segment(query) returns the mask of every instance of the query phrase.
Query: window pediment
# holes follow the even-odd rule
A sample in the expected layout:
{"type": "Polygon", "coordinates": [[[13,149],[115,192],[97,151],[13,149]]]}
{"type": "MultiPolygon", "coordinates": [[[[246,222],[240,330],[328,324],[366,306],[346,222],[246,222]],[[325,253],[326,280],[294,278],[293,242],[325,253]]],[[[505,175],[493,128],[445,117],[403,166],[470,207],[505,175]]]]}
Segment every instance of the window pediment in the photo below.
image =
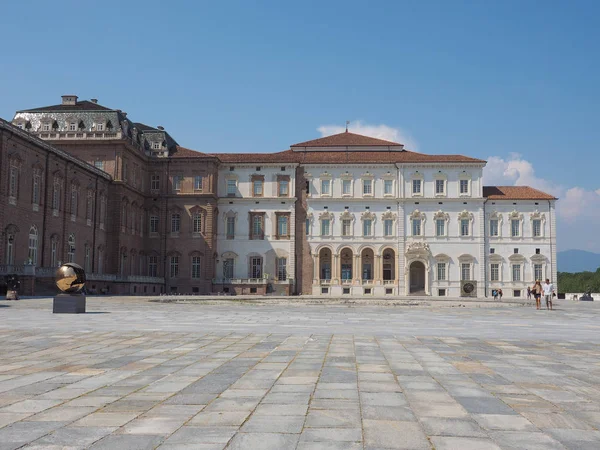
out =
{"type": "Polygon", "coordinates": [[[467,220],[473,221],[474,219],[474,215],[470,212],[466,210],[464,210],[458,214],[458,220],[469,219],[467,220]]]}
{"type": "Polygon", "coordinates": [[[229,251],[222,253],[221,257],[225,259],[234,259],[238,257],[238,256],[235,252],[229,251]]]}
{"type": "Polygon", "coordinates": [[[544,213],[540,213],[539,210],[535,210],[534,212],[530,214],[530,219],[533,220],[540,220],[545,221],[546,218],[544,213]]]}
{"type": "Polygon", "coordinates": [[[523,255],[519,254],[512,254],[512,255],[508,257],[509,261],[514,262],[521,262],[525,260],[525,258],[523,255]]]}
{"type": "Polygon", "coordinates": [[[330,220],[332,223],[334,219],[334,214],[329,212],[330,211],[326,211],[320,214],[319,215],[319,220],[330,220]]]}
{"type": "Polygon", "coordinates": [[[463,254],[458,257],[458,260],[461,262],[467,263],[472,262],[474,261],[474,257],[472,255],[468,254],[463,254]]]}
{"type": "Polygon", "coordinates": [[[502,263],[503,261],[503,259],[501,255],[494,253],[495,254],[490,254],[488,259],[489,259],[490,262],[497,263],[502,263]]]}
{"type": "Polygon", "coordinates": [[[446,254],[441,253],[434,256],[434,257],[437,262],[450,262],[451,260],[451,258],[446,254]]]}
{"type": "Polygon", "coordinates": [[[373,213],[369,211],[368,211],[361,213],[361,220],[372,220],[374,223],[376,219],[376,215],[373,213]]]}
{"type": "Polygon", "coordinates": [[[445,220],[446,222],[449,221],[449,214],[444,212],[441,210],[440,210],[436,212],[433,217],[436,220],[445,220]]]}
{"type": "Polygon", "coordinates": [[[393,220],[395,221],[397,217],[398,216],[391,211],[386,211],[386,212],[382,214],[382,220],[393,220]]]}
{"type": "Polygon", "coordinates": [[[354,179],[354,175],[351,173],[347,172],[340,174],[340,178],[346,180],[352,180],[354,179]]]}
{"type": "Polygon", "coordinates": [[[355,215],[346,210],[344,212],[340,214],[340,220],[350,220],[354,221],[355,219],[355,215]]]}
{"type": "Polygon", "coordinates": [[[419,219],[424,221],[426,218],[426,217],[425,213],[420,211],[417,209],[412,212],[409,217],[413,220],[415,219],[419,219]]]}
{"type": "Polygon", "coordinates": [[[515,210],[512,211],[512,212],[508,214],[508,218],[512,220],[523,220],[523,214],[522,214],[515,210]]]}

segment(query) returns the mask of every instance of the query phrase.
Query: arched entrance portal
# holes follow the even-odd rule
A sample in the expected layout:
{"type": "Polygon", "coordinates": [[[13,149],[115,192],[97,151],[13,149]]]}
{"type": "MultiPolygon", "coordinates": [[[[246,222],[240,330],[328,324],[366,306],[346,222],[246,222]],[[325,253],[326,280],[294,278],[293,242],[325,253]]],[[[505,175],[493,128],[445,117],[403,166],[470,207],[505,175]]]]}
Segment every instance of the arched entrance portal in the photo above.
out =
{"type": "Polygon", "coordinates": [[[353,277],[353,261],[354,255],[352,249],[346,248],[340,251],[340,270],[341,280],[342,284],[351,284],[353,277]]]}
{"type": "Polygon", "coordinates": [[[420,261],[413,261],[410,266],[409,278],[410,294],[425,294],[425,265],[420,261]]]}
{"type": "Polygon", "coordinates": [[[332,270],[331,272],[332,264],[332,254],[330,248],[322,248],[319,253],[319,263],[320,267],[319,274],[320,279],[330,281],[332,277],[332,270]]]}

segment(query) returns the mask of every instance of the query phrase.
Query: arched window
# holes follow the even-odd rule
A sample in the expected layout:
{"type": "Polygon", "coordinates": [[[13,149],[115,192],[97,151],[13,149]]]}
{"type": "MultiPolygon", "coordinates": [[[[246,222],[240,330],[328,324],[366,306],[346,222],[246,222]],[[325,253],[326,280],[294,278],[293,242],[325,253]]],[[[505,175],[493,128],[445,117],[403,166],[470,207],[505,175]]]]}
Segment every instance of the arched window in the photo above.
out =
{"type": "Polygon", "coordinates": [[[68,262],[75,262],[75,236],[74,234],[70,234],[68,240],[68,262]]]}
{"type": "Polygon", "coordinates": [[[28,260],[28,264],[37,265],[37,259],[38,237],[38,232],[36,227],[32,226],[30,229],[29,234],[28,260]]]}

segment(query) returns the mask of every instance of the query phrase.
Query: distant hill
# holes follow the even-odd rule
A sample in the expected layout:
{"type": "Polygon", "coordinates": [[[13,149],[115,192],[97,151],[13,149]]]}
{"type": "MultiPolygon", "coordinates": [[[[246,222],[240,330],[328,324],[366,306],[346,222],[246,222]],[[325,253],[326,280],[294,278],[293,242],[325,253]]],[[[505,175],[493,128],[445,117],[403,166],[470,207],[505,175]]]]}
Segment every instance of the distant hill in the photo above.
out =
{"type": "Polygon", "coordinates": [[[558,272],[569,272],[571,273],[587,271],[594,272],[600,267],[600,254],[590,252],[581,250],[569,250],[565,251],[557,252],[558,272]]]}

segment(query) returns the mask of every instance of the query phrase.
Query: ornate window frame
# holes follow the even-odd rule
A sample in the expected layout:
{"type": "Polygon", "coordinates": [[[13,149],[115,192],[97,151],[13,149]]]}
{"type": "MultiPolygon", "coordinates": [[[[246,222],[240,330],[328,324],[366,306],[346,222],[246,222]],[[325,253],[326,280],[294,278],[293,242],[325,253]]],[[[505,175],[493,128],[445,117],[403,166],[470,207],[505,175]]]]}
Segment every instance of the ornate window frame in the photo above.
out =
{"type": "Polygon", "coordinates": [[[354,178],[353,174],[346,171],[346,172],[341,175],[340,174],[341,184],[341,197],[349,198],[354,197],[354,178]],[[344,193],[344,182],[349,180],[350,184],[350,193],[344,193]]]}
{"type": "Polygon", "coordinates": [[[424,197],[425,184],[424,183],[424,174],[417,171],[415,171],[415,172],[411,174],[409,178],[410,182],[410,191],[411,197],[424,197]],[[417,181],[415,180],[420,180],[420,192],[415,192],[414,187],[414,181],[417,181]]]}
{"type": "Polygon", "coordinates": [[[333,235],[333,226],[335,219],[335,215],[329,211],[325,211],[318,215],[319,227],[319,236],[324,237],[332,237],[333,235]],[[322,234],[323,230],[322,221],[325,220],[329,220],[329,233],[327,234],[322,234]]]}
{"type": "Polygon", "coordinates": [[[224,176],[225,182],[225,197],[237,197],[237,193],[239,192],[239,179],[237,175],[229,173],[228,173],[224,176]],[[234,193],[229,193],[229,181],[234,181],[235,183],[235,188],[236,192],[234,193]]]}
{"type": "Polygon", "coordinates": [[[448,193],[448,178],[446,174],[441,171],[438,171],[434,176],[434,184],[433,189],[434,197],[438,198],[442,198],[447,197],[448,193]],[[437,181],[440,181],[439,180],[443,181],[443,192],[441,193],[437,193],[437,181]]]}
{"type": "Polygon", "coordinates": [[[494,283],[499,283],[503,282],[503,267],[504,259],[498,254],[494,253],[489,255],[488,260],[488,264],[489,282],[494,283]],[[491,264],[498,264],[498,280],[492,280],[491,273],[491,264]]]}
{"type": "Polygon", "coordinates": [[[459,277],[458,277],[460,281],[472,281],[475,279],[474,266],[475,260],[474,256],[473,256],[469,254],[462,254],[457,258],[459,263],[459,277]],[[470,280],[462,280],[462,268],[463,264],[469,264],[470,280]]]}
{"type": "Polygon", "coordinates": [[[466,171],[467,170],[463,170],[459,175],[458,177],[457,196],[462,198],[463,197],[472,197],[472,177],[471,173],[466,171]],[[467,182],[467,188],[468,192],[466,193],[461,193],[461,181],[465,181],[466,180],[467,182]]]}
{"type": "Polygon", "coordinates": [[[540,211],[536,209],[533,213],[530,214],[531,235],[533,239],[543,239],[545,236],[545,231],[546,217],[544,213],[540,213],[540,211]],[[535,236],[534,231],[534,220],[540,220],[540,236],[535,236]]]}
{"type": "Polygon", "coordinates": [[[333,196],[333,179],[332,174],[328,173],[329,172],[325,172],[319,175],[319,193],[320,197],[326,197],[328,198],[333,196]],[[323,182],[325,181],[329,181],[329,192],[327,193],[323,193],[323,182]]]}
{"type": "Polygon", "coordinates": [[[193,238],[199,238],[206,235],[206,230],[207,210],[199,205],[196,205],[189,209],[190,217],[190,227],[191,233],[193,238]],[[194,231],[194,221],[196,215],[200,215],[200,231],[198,232],[194,231]]]}
{"type": "Polygon", "coordinates": [[[364,198],[374,198],[375,196],[375,175],[367,171],[367,172],[361,174],[361,197],[364,198]],[[365,193],[365,182],[369,182],[371,191],[370,193],[365,193]]]}
{"type": "Polygon", "coordinates": [[[422,212],[417,209],[416,209],[409,215],[410,223],[410,234],[411,236],[415,236],[424,237],[425,235],[425,231],[426,213],[422,212]],[[413,221],[418,220],[422,221],[421,222],[420,227],[420,234],[417,235],[413,234],[414,229],[413,222],[413,221]]]}
{"type": "Polygon", "coordinates": [[[395,198],[396,196],[396,176],[390,171],[389,171],[380,178],[383,180],[382,189],[382,193],[383,197],[388,198],[395,198]],[[391,181],[392,185],[392,192],[387,194],[385,192],[385,185],[386,181],[391,181]]]}
{"type": "Polygon", "coordinates": [[[512,212],[508,214],[509,228],[509,235],[511,239],[522,239],[523,237],[524,219],[524,215],[514,209],[512,212]],[[514,220],[518,220],[519,222],[519,236],[513,236],[512,229],[512,221],[514,220]]]}
{"type": "Polygon", "coordinates": [[[346,238],[353,237],[354,235],[355,215],[351,213],[347,210],[344,211],[344,212],[340,214],[340,235],[342,238],[346,238]],[[349,220],[351,221],[350,228],[350,234],[344,235],[343,224],[345,220],[349,220]]]}
{"type": "Polygon", "coordinates": [[[488,237],[493,239],[497,239],[501,237],[502,237],[502,233],[503,215],[497,211],[493,211],[490,215],[489,213],[488,222],[488,237]],[[498,222],[498,226],[497,228],[498,232],[497,236],[492,236],[491,233],[491,221],[493,220],[497,220],[498,222]]]}
{"type": "Polygon", "coordinates": [[[464,238],[472,238],[473,236],[474,214],[465,209],[461,212],[458,215],[459,233],[459,237],[464,238]],[[468,235],[462,235],[462,220],[468,220],[468,235]]]}
{"type": "Polygon", "coordinates": [[[439,283],[443,283],[450,284],[450,265],[452,261],[451,257],[446,254],[441,253],[434,256],[435,264],[435,281],[439,283]],[[445,264],[445,279],[441,280],[440,281],[439,276],[438,265],[441,263],[445,264]]]}
{"type": "Polygon", "coordinates": [[[225,233],[225,236],[227,240],[234,240],[235,238],[236,231],[238,219],[238,214],[236,211],[230,210],[228,211],[223,213],[223,217],[225,233]],[[228,222],[230,218],[233,218],[234,228],[234,233],[233,234],[229,234],[228,226],[228,222]]]}
{"type": "Polygon", "coordinates": [[[381,215],[381,221],[383,229],[382,235],[383,237],[388,239],[393,238],[395,238],[397,233],[396,230],[397,226],[396,222],[397,218],[397,215],[395,214],[390,210],[388,210],[381,215]],[[385,232],[385,221],[386,221],[391,219],[392,223],[392,234],[390,235],[386,235],[385,232]]]}
{"type": "Polygon", "coordinates": [[[530,257],[530,267],[533,281],[535,281],[535,265],[542,265],[542,276],[540,280],[541,282],[545,279],[550,277],[547,275],[548,265],[548,258],[542,254],[536,254],[530,257]]]}
{"type": "Polygon", "coordinates": [[[508,257],[510,268],[510,281],[512,282],[521,283],[525,281],[525,269],[526,261],[525,257],[521,254],[512,254],[508,257]],[[514,266],[516,265],[520,265],[520,280],[518,281],[513,280],[514,266]]]}
{"type": "Polygon", "coordinates": [[[446,213],[441,210],[439,210],[434,214],[433,219],[433,220],[435,231],[435,237],[448,237],[449,235],[448,230],[449,232],[449,227],[450,217],[449,213],[446,213]],[[445,220],[444,233],[443,235],[438,235],[437,232],[437,221],[440,220],[445,220]]]}
{"type": "Polygon", "coordinates": [[[361,222],[361,236],[366,237],[372,237],[376,236],[375,228],[376,220],[377,219],[376,214],[371,212],[372,211],[366,211],[361,214],[360,218],[361,222]],[[365,235],[364,232],[364,221],[367,220],[371,220],[371,232],[369,235],[365,235]]]}

